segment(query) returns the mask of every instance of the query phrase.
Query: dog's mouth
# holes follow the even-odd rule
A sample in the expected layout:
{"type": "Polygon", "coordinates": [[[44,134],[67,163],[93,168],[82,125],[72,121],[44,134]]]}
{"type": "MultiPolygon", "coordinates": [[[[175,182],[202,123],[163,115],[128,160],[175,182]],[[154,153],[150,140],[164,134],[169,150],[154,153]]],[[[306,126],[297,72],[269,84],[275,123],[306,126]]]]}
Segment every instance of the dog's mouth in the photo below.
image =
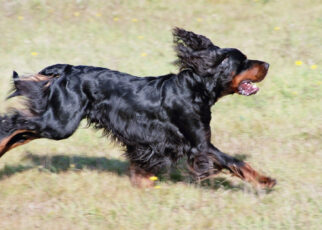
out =
{"type": "Polygon", "coordinates": [[[249,96],[255,94],[259,91],[259,89],[256,85],[255,83],[254,83],[250,80],[244,80],[239,84],[238,88],[238,92],[240,95],[249,96]]]}
{"type": "Polygon", "coordinates": [[[247,69],[243,71],[234,77],[231,84],[231,88],[233,89],[235,93],[237,93],[241,95],[248,96],[256,94],[259,90],[259,89],[255,84],[255,82],[259,82],[263,80],[268,72],[269,64],[261,61],[251,60],[249,60],[247,66],[246,64],[247,69]]]}

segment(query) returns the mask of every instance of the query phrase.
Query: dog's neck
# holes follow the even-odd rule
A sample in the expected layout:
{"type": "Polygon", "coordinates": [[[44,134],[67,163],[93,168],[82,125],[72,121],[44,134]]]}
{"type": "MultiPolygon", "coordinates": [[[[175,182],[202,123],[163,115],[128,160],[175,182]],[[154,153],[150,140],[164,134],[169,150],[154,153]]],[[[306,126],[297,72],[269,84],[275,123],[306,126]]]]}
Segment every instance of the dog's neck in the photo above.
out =
{"type": "Polygon", "coordinates": [[[177,75],[179,83],[182,87],[187,88],[192,88],[193,90],[201,100],[206,101],[209,106],[211,106],[220,98],[221,94],[221,87],[217,79],[218,78],[207,76],[201,76],[189,69],[184,69],[186,70],[183,70],[177,75]]]}

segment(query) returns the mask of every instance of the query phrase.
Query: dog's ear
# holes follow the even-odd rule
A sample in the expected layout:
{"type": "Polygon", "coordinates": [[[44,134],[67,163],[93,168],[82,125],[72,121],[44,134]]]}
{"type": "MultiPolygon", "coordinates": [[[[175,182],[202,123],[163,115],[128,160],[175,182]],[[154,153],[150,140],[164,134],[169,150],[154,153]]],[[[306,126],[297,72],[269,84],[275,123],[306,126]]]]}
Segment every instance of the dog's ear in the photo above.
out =
{"type": "Polygon", "coordinates": [[[180,70],[187,69],[191,69],[199,75],[204,76],[211,74],[213,74],[215,66],[222,61],[221,55],[218,55],[220,48],[214,45],[209,39],[202,35],[195,34],[195,33],[178,28],[175,28],[173,31],[175,47],[178,59],[175,64],[179,66],[180,70]]]}
{"type": "Polygon", "coordinates": [[[183,29],[175,27],[173,30],[174,41],[175,45],[182,45],[195,51],[198,51],[207,49],[212,47],[212,48],[216,47],[208,38],[202,35],[199,35],[194,33],[190,31],[187,31],[183,29]]]}

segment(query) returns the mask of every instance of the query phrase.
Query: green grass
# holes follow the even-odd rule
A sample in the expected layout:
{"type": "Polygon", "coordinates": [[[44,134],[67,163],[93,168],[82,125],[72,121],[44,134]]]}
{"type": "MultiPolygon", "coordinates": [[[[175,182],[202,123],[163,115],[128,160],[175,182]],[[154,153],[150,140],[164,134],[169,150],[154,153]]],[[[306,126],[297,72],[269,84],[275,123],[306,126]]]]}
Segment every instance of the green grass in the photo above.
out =
{"type": "MultiPolygon", "coordinates": [[[[212,142],[225,152],[245,157],[254,167],[278,180],[276,188],[270,193],[256,191],[247,184],[225,175],[206,184],[197,185],[169,180],[159,181],[160,189],[136,189],[131,186],[126,174],[127,163],[122,154],[122,149],[104,138],[100,138],[101,133],[88,129],[81,128],[68,140],[57,142],[46,140],[38,140],[7,153],[0,161],[0,229],[180,229],[320,229],[322,220],[322,105],[322,3],[318,0],[286,0],[282,1],[272,0],[190,0],[84,1],[42,1],[38,0],[10,1],[0,0],[0,73],[0,98],[4,99],[9,90],[12,70],[22,73],[34,73],[51,64],[64,63],[103,66],[142,76],[164,74],[178,71],[171,63],[175,58],[172,48],[171,27],[178,26],[206,35],[221,47],[238,47],[252,59],[265,60],[271,64],[269,73],[265,81],[259,84],[261,89],[258,95],[250,97],[232,96],[224,98],[213,107],[212,142]],[[295,61],[302,61],[302,66],[295,65],[295,61]]],[[[17,104],[17,99],[0,103],[0,113],[17,104]]]]}

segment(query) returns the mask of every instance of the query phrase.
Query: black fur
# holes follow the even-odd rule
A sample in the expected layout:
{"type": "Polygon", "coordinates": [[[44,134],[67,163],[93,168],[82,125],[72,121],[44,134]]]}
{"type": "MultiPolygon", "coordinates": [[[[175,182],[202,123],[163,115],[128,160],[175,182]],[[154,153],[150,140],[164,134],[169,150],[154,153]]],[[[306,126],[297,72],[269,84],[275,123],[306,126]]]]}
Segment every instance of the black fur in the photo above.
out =
{"type": "Polygon", "coordinates": [[[58,140],[67,138],[74,133],[82,119],[87,119],[96,129],[103,129],[106,134],[112,136],[127,147],[126,155],[132,163],[148,172],[155,172],[168,167],[182,157],[187,156],[189,164],[196,175],[201,178],[208,176],[214,171],[226,169],[245,178],[241,169],[246,164],[223,153],[210,143],[211,132],[210,128],[211,112],[210,107],[222,96],[234,93],[237,89],[232,86],[234,78],[257,65],[264,69],[260,80],[265,77],[268,67],[264,62],[248,60],[238,49],[222,49],[216,46],[207,38],[182,29],[177,28],[173,30],[176,53],[178,57],[177,64],[180,69],[180,73],[154,77],[138,77],[104,68],[88,66],[75,66],[64,64],[59,64],[47,67],[38,73],[43,76],[48,78],[35,79],[19,78],[15,72],[14,77],[15,91],[10,97],[22,95],[28,98],[28,113],[17,111],[14,115],[1,117],[1,136],[5,137],[17,130],[31,130],[34,136],[58,140]]]}

